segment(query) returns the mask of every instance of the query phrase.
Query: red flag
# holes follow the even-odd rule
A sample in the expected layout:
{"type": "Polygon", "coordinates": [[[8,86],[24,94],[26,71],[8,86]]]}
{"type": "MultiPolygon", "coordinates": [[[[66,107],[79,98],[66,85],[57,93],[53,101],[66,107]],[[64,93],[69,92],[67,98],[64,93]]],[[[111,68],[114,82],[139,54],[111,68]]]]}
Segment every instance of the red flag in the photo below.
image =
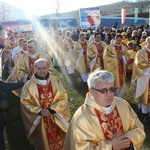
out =
{"type": "Polygon", "coordinates": [[[121,23],[124,24],[125,23],[126,15],[126,9],[123,8],[121,11],[121,19],[122,19],[121,23]]]}

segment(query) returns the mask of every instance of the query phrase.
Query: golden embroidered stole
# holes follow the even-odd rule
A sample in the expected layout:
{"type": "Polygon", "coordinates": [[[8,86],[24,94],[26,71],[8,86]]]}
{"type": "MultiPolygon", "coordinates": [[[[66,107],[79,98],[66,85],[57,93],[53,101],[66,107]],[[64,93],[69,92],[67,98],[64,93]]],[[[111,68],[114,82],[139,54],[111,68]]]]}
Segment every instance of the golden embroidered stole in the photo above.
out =
{"type": "Polygon", "coordinates": [[[105,140],[112,140],[112,138],[113,138],[115,134],[119,133],[123,133],[124,132],[122,122],[116,106],[115,107],[112,111],[111,113],[107,114],[106,114],[103,112],[101,112],[96,109],[95,108],[95,112],[97,116],[101,127],[105,138],[105,140]]]}
{"type": "MultiPolygon", "coordinates": [[[[118,68],[119,76],[120,86],[123,87],[124,74],[124,70],[123,63],[122,59],[118,59],[118,68]]],[[[119,55],[123,55],[122,50],[122,49],[121,45],[117,46],[116,44],[115,47],[115,48],[117,56],[119,55]]]]}
{"type": "Polygon", "coordinates": [[[39,56],[35,57],[37,58],[33,58],[29,57],[29,66],[31,75],[35,74],[34,73],[34,64],[37,59],[39,59],[39,56]]]}
{"type": "MultiPolygon", "coordinates": [[[[63,140],[62,136],[60,132],[60,130],[53,122],[51,118],[51,116],[47,116],[46,118],[45,116],[43,117],[45,129],[46,133],[49,146],[50,150],[62,150],[63,144],[63,140]]],[[[38,91],[40,100],[41,107],[44,108],[50,108],[51,105],[54,97],[52,86],[50,81],[47,85],[41,85],[37,84],[38,91]]]]}
{"type": "Polygon", "coordinates": [[[104,69],[103,60],[103,49],[101,41],[99,44],[95,43],[98,53],[99,54],[101,54],[100,58],[99,56],[100,62],[102,69],[104,69]]]}
{"type": "MultiPolygon", "coordinates": [[[[149,85],[148,94],[148,98],[147,105],[150,105],[150,79],[149,81],[149,85]]],[[[149,63],[150,61],[150,52],[147,51],[148,61],[149,63]]]]}
{"type": "Polygon", "coordinates": [[[87,64],[87,43],[85,42],[83,43],[81,42],[82,49],[84,50],[83,55],[84,53],[83,57],[84,56],[85,65],[87,73],[91,72],[90,71],[90,69],[87,64]]]}

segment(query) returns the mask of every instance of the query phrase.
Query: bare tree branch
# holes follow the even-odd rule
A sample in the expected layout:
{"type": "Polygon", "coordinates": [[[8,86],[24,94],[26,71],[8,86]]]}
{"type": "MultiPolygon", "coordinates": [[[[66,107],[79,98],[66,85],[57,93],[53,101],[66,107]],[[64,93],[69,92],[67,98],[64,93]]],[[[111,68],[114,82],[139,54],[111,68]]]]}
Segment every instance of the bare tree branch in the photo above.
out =
{"type": "Polygon", "coordinates": [[[60,9],[63,3],[63,0],[56,0],[54,1],[55,3],[55,10],[57,18],[59,15],[60,17],[60,9]]]}
{"type": "Polygon", "coordinates": [[[0,2],[0,18],[3,20],[7,20],[8,19],[8,15],[10,11],[8,3],[4,2],[0,2]]]}

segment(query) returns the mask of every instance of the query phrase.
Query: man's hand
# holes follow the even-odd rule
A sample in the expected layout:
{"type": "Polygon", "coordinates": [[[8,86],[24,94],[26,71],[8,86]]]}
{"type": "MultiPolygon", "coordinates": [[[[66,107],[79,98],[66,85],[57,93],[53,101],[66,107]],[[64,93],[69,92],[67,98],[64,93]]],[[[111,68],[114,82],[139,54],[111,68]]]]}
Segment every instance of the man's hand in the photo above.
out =
{"type": "Polygon", "coordinates": [[[25,83],[28,81],[26,76],[22,81],[25,83]]]}
{"type": "Polygon", "coordinates": [[[43,116],[47,116],[46,117],[50,115],[50,113],[48,109],[42,109],[41,111],[41,115],[43,116]]]}
{"type": "Polygon", "coordinates": [[[130,147],[131,142],[129,138],[127,136],[126,137],[124,133],[120,133],[122,134],[117,134],[112,140],[113,149],[116,150],[118,150],[130,147]]]}
{"type": "Polygon", "coordinates": [[[117,55],[117,59],[120,60],[122,60],[122,55],[117,55]]]}

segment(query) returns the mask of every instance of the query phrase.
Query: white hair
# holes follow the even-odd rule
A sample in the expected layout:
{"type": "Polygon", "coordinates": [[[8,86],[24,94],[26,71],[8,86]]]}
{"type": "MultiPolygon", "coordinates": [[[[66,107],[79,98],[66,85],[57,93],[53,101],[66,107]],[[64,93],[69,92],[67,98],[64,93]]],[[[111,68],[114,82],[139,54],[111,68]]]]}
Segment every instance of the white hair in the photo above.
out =
{"type": "Polygon", "coordinates": [[[105,70],[102,70],[98,69],[96,70],[90,74],[88,79],[87,82],[89,88],[95,87],[97,83],[105,83],[103,82],[108,83],[114,83],[114,78],[113,74],[105,70]]]}
{"type": "Polygon", "coordinates": [[[146,43],[147,42],[150,40],[150,36],[149,35],[146,39],[146,43]]]}
{"type": "Polygon", "coordinates": [[[71,31],[67,31],[65,35],[67,38],[69,34],[73,34],[72,33],[71,31]]]}
{"type": "Polygon", "coordinates": [[[48,67],[49,65],[48,61],[44,58],[40,58],[36,60],[34,64],[34,68],[36,68],[37,67],[39,63],[44,62],[47,64],[48,67]]]}

